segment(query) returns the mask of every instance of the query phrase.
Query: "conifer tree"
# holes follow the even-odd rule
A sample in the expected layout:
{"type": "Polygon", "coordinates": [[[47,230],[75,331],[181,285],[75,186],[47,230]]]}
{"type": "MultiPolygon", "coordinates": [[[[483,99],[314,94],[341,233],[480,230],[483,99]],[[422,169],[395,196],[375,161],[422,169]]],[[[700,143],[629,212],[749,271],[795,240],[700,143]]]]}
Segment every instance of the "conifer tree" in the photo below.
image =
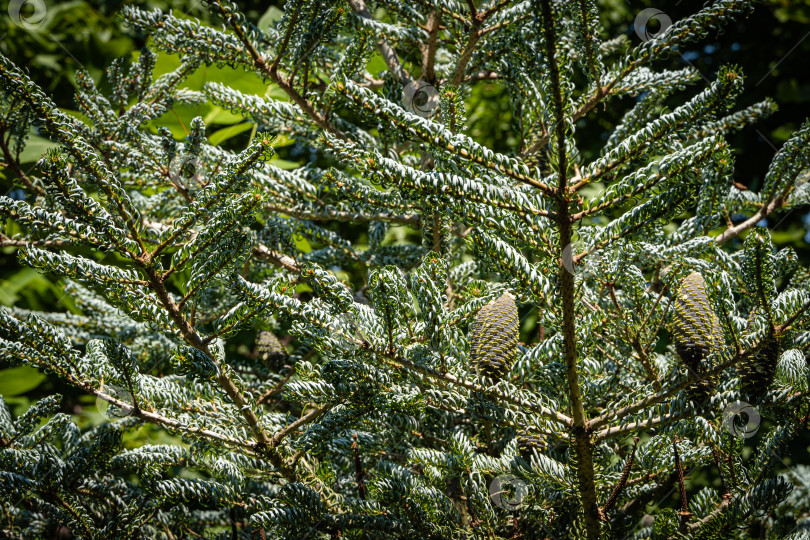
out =
{"type": "Polygon", "coordinates": [[[25,199],[0,197],[4,246],[16,246],[20,261],[59,280],[77,308],[66,312],[33,312],[18,306],[0,309],[0,359],[11,364],[32,366],[109,405],[109,422],[82,431],[50,395],[16,418],[0,400],[0,483],[3,537],[49,538],[62,526],[81,538],[668,538],[748,538],[755,527],[770,539],[810,533],[810,468],[781,462],[791,442],[807,430],[810,274],[790,247],[776,248],[761,220],[810,202],[803,174],[810,165],[810,121],[778,150],[758,193],[733,186],[734,154],[723,137],[775,111],[771,100],[735,109],[745,78],[736,66],[723,66],[708,83],[693,68],[661,72],[653,63],[751,13],[752,1],[716,0],[645,41],[606,38],[593,0],[425,1],[287,0],[281,19],[267,25],[248,20],[229,0],[206,0],[221,28],[137,6],[123,8],[124,22],[150,38],[137,60],[110,65],[108,94],[85,72],[76,73],[79,119],[60,110],[19,65],[0,55],[2,159],[25,191],[25,199]],[[192,120],[185,140],[149,127],[178,104],[211,103],[244,117],[256,132],[238,152],[213,143],[203,117],[192,120]],[[507,153],[488,148],[467,131],[473,92],[496,80],[510,95],[516,146],[507,153]],[[191,75],[212,65],[236,67],[263,81],[266,95],[246,94],[224,83],[208,82],[200,92],[183,86],[191,75]],[[635,99],[594,160],[578,151],[578,133],[597,127],[603,106],[618,107],[635,99]],[[18,161],[32,125],[57,144],[28,175],[18,161]],[[279,139],[292,141],[308,163],[288,171],[270,160],[279,139]],[[172,443],[126,446],[129,435],[147,423],[173,436],[172,443]],[[183,58],[176,71],[153,76],[162,53],[183,58]],[[720,479],[719,487],[692,485],[689,472],[699,469],[720,479]],[[383,59],[387,70],[369,73],[373,58],[383,59]],[[526,312],[537,318],[534,327],[519,328],[526,312]],[[683,294],[698,286],[699,306],[683,294]]]}

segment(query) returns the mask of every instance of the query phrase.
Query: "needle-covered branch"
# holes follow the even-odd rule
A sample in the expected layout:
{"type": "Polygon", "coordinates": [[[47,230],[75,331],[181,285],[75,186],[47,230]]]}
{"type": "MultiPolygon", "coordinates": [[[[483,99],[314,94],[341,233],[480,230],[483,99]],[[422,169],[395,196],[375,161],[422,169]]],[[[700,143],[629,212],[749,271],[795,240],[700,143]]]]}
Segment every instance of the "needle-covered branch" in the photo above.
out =
{"type": "Polygon", "coordinates": [[[9,192],[0,198],[0,246],[26,269],[10,277],[0,313],[0,361],[27,377],[36,370],[49,378],[36,395],[59,383],[71,389],[70,401],[50,394],[25,410],[0,398],[0,498],[6,536],[53,537],[57,525],[83,537],[128,538],[227,536],[422,538],[599,538],[618,534],[784,536],[809,509],[800,466],[779,477],[774,461],[809,424],[810,276],[801,253],[762,227],[762,220],[809,204],[810,130],[806,122],[776,153],[759,191],[732,181],[737,153],[727,136],[775,111],[769,99],[740,109],[734,104],[746,81],[739,67],[721,65],[709,81],[693,68],[661,70],[661,60],[749,11],[750,1],[718,0],[635,46],[633,33],[610,40],[600,2],[535,0],[457,1],[290,0],[254,21],[233,0],[205,0],[210,12],[201,19],[126,6],[120,15],[149,47],[111,65],[102,81],[94,73],[76,72],[75,115],[64,113],[24,70],[0,56],[0,156],[9,192]],[[725,485],[694,491],[679,478],[701,465],[719,469],[725,485]],[[743,414],[762,416],[756,438],[731,438],[743,414]],[[29,166],[30,136],[48,137],[55,147],[29,166]],[[680,487],[682,506],[665,494],[680,487]]]}

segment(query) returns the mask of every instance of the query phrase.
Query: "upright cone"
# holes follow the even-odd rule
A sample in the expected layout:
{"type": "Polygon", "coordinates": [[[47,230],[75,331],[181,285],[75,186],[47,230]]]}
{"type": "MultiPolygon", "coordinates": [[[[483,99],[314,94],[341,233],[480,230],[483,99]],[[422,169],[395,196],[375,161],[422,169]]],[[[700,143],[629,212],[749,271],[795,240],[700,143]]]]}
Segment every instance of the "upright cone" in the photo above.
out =
{"type": "Polygon", "coordinates": [[[518,338],[518,314],[514,296],[508,293],[504,293],[498,298],[483,306],[476,316],[471,333],[471,357],[472,363],[481,375],[497,380],[505,376],[513,364],[517,352],[518,338]]]}
{"type": "Polygon", "coordinates": [[[679,289],[675,306],[674,329],[673,335],[676,351],[688,369],[688,377],[694,381],[688,390],[692,399],[700,403],[707,403],[713,391],[713,380],[700,378],[709,370],[704,363],[705,358],[722,347],[722,331],[719,320],[712,308],[703,277],[697,272],[693,272],[684,279],[679,289]]]}

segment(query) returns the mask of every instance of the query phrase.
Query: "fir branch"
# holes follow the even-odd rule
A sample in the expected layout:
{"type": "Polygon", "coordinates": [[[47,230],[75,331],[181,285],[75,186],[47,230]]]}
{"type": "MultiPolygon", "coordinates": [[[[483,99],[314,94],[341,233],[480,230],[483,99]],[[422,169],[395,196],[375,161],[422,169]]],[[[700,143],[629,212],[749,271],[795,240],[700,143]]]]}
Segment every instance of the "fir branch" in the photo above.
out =
{"type": "Polygon", "coordinates": [[[346,136],[335,128],[333,124],[327,120],[325,116],[316,110],[310,102],[293,88],[290,82],[278,73],[276,64],[268,65],[267,61],[257,50],[248,37],[244,29],[239,23],[239,19],[227,11],[220,0],[212,0],[211,5],[229,24],[251,58],[255,67],[283,90],[297,106],[319,126],[323,129],[332,133],[341,139],[346,136]]]}
{"type": "Polygon", "coordinates": [[[466,45],[460,55],[450,80],[451,84],[458,86],[464,78],[466,69],[475,48],[482,35],[481,26],[484,21],[485,14],[477,12],[471,0],[467,0],[470,4],[471,14],[471,23],[466,45]]]}
{"type": "Polygon", "coordinates": [[[555,190],[542,182],[535,180],[528,167],[512,158],[497,154],[475,142],[469,137],[459,134],[454,134],[427,120],[400,110],[395,112],[390,106],[370,91],[356,85],[349,80],[344,83],[335,83],[335,89],[353,101],[357,106],[374,113],[404,135],[412,134],[455,155],[524,183],[534,186],[547,195],[553,195],[555,190]]]}
{"type": "MultiPolygon", "coordinates": [[[[8,88],[19,94],[25,100],[54,137],[66,146],[77,162],[90,174],[95,177],[101,189],[116,208],[117,212],[124,222],[141,254],[146,252],[138,229],[139,217],[132,207],[131,202],[117,180],[99,157],[83,140],[76,138],[77,130],[73,120],[59,110],[51,100],[24,74],[17,69],[8,58],[0,54],[0,80],[4,81],[8,88]]],[[[134,259],[138,254],[126,251],[126,255],[134,259]]]]}
{"type": "MultiPolygon", "coordinates": [[[[123,18],[162,51],[183,56],[177,69],[153,79],[159,57],[146,49],[133,62],[115,61],[108,71],[109,93],[81,70],[76,75],[76,103],[86,122],[64,115],[19,67],[0,56],[0,157],[32,198],[0,197],[1,246],[16,248],[22,264],[65,277],[68,313],[38,313],[18,307],[0,310],[0,359],[33,367],[132,416],[81,428],[59,411],[56,396],[39,401],[20,417],[0,398],[0,488],[6,501],[29,492],[24,506],[8,509],[9,528],[38,538],[54,520],[89,536],[244,536],[250,531],[285,538],[319,534],[435,538],[543,534],[594,538],[642,523],[645,497],[664,497],[687,464],[733,464],[721,492],[708,487],[692,495],[687,508],[704,519],[683,523],[681,535],[707,536],[739,524],[741,536],[757,530],[778,534],[786,510],[803,509],[788,480],[775,476],[772,455],[808,420],[805,351],[810,321],[810,276],[793,250],[771,244],[753,225],[807,199],[808,122],[776,153],[760,192],[727,185],[736,156],[722,137],[773,112],[770,100],[728,113],[743,84],[740,70],[723,66],[715,82],[683,99],[678,94],[701,78],[695,69],[657,70],[653,63],[750,9],[744,0],[718,0],[632,49],[621,38],[601,43],[598,2],[416,0],[328,2],[289,0],[279,21],[269,12],[258,29],[232,0],[209,0],[209,8],[225,27],[126,6],[123,18]],[[664,328],[671,324],[671,284],[689,273],[704,275],[725,332],[699,373],[683,374],[664,328]],[[153,136],[147,127],[179,104],[207,104],[240,116],[254,128],[247,148],[237,153],[215,145],[202,117],[182,124],[189,137],[180,143],[166,127],[153,136]],[[753,460],[742,459],[743,443],[724,436],[718,411],[750,391],[750,366],[765,369],[758,405],[765,445],[753,460]],[[479,131],[481,89],[495,79],[509,92],[514,126],[501,144],[520,144],[520,154],[492,151],[479,131]],[[640,98],[622,115],[623,101],[611,101],[622,120],[589,164],[578,136],[595,125],[598,104],[621,95],[640,98]],[[208,82],[198,91],[184,83],[200,66],[239,68],[283,91],[284,100],[245,81],[208,82]],[[45,154],[35,177],[25,176],[19,160],[33,120],[61,147],[45,154]],[[528,487],[528,503],[506,513],[488,488],[509,473],[528,487]],[[120,447],[144,421],[187,440],[188,449],[169,442],[128,450],[120,447]],[[697,408],[684,390],[705,379],[716,381],[718,408],[697,408]],[[406,103],[409,61],[419,62],[427,103],[406,103]],[[652,433],[625,455],[608,439],[652,433]],[[375,46],[388,69],[378,78],[368,71],[375,46]],[[287,164],[266,163],[273,135],[287,164]],[[177,477],[177,468],[198,467],[202,479],[177,477]],[[746,234],[745,250],[736,254],[727,241],[746,234]],[[671,99],[685,104],[661,113],[671,99]]],[[[677,506],[661,504],[652,535],[678,534],[677,506]]]]}
{"type": "Polygon", "coordinates": [[[677,439],[672,445],[679,488],[680,489],[681,509],[678,513],[681,519],[681,530],[684,530],[684,527],[693,514],[688,509],[688,504],[684,479],[683,469],[677,447],[677,439]]]}

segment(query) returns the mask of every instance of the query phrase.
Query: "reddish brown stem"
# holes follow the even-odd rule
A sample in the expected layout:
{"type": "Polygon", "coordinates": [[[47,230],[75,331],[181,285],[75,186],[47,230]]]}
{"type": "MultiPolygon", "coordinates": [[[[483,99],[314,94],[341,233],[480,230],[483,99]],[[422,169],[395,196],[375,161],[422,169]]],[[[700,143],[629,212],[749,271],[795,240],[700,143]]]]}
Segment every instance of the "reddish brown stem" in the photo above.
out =
{"type": "Polygon", "coordinates": [[[606,513],[615,503],[618,497],[625,486],[629,477],[632,467],[637,446],[639,441],[639,437],[633,437],[634,444],[631,453],[626,462],[621,478],[611,494],[608,500],[600,511],[601,516],[603,520],[607,521],[606,513]]]}

